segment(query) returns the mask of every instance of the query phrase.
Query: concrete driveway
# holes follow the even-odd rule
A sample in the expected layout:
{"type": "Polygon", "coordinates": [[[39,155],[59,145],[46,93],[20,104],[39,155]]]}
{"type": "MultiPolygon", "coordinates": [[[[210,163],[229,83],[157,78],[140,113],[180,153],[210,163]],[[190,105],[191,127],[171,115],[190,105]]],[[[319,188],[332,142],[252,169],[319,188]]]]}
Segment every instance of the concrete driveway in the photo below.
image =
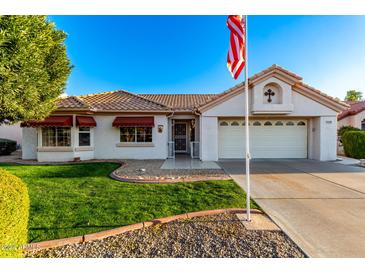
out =
{"type": "MultiPolygon", "coordinates": [[[[365,257],[365,168],[343,165],[336,163],[307,160],[253,160],[252,165],[252,185],[251,189],[252,197],[261,207],[303,250],[309,257],[365,257]]],[[[244,161],[220,161],[220,165],[240,186],[246,189],[245,178],[244,161]]]]}

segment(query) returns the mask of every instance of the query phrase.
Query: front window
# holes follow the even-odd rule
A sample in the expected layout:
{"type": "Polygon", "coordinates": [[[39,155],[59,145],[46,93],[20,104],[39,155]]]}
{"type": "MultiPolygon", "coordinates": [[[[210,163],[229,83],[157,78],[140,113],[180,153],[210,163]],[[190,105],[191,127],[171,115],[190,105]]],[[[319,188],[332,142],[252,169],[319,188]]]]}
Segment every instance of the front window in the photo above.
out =
{"type": "Polygon", "coordinates": [[[79,146],[90,146],[91,142],[90,141],[90,127],[80,127],[79,130],[79,146]]]}
{"type": "Polygon", "coordinates": [[[49,127],[45,128],[42,128],[42,146],[45,147],[64,147],[71,146],[71,128],[67,127],[49,127]]]}
{"type": "Polygon", "coordinates": [[[151,143],[152,141],[152,127],[121,127],[120,130],[120,142],[135,143],[151,143]]]}
{"type": "Polygon", "coordinates": [[[365,119],[364,119],[361,124],[361,130],[365,131],[365,119]]]}

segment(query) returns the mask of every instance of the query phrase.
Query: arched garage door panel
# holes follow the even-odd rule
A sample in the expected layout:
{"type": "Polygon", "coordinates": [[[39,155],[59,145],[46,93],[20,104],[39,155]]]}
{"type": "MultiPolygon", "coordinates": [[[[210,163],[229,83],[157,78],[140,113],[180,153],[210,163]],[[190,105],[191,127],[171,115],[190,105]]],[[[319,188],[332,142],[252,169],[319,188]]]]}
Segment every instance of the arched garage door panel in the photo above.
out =
{"type": "MultiPolygon", "coordinates": [[[[251,153],[253,158],[307,158],[307,120],[252,120],[250,123],[250,129],[251,153]]],[[[224,159],[245,158],[245,129],[243,120],[219,120],[219,158],[224,159]]]]}

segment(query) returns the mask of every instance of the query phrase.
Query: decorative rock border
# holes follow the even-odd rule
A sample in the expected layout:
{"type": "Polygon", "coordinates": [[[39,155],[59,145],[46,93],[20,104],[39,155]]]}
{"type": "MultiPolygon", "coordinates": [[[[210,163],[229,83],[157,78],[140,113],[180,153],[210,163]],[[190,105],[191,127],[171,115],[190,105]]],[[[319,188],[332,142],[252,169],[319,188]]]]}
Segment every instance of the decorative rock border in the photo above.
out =
{"type": "MultiPolygon", "coordinates": [[[[135,183],[144,184],[169,184],[185,182],[199,182],[203,181],[220,180],[228,180],[232,179],[227,175],[223,176],[218,176],[200,175],[196,175],[193,177],[183,178],[185,177],[180,177],[173,179],[169,178],[159,179],[142,179],[135,177],[130,177],[126,178],[116,174],[115,170],[109,175],[112,179],[123,182],[135,183]]],[[[140,177],[144,177],[142,176],[137,176],[140,177]]]]}
{"type": "Polygon", "coordinates": [[[144,178],[143,179],[144,175],[132,176],[124,177],[116,173],[122,167],[129,166],[124,161],[121,166],[115,170],[109,175],[112,179],[123,182],[135,183],[146,184],[168,184],[186,182],[186,183],[191,182],[197,182],[215,180],[229,180],[232,178],[224,172],[221,176],[198,175],[195,175],[187,177],[173,176],[177,178],[173,178],[165,177],[168,175],[162,176],[147,176],[148,178],[144,178]],[[150,177],[155,177],[151,179],[150,177]]]}
{"type": "MultiPolygon", "coordinates": [[[[85,235],[67,238],[45,241],[35,243],[31,243],[23,246],[23,250],[34,250],[57,247],[69,244],[73,244],[86,242],[90,241],[97,240],[135,230],[157,225],[171,222],[177,220],[189,219],[195,217],[200,217],[221,214],[227,213],[228,214],[246,213],[246,209],[240,208],[230,208],[224,209],[209,210],[194,212],[187,213],[166,217],[156,219],[130,225],[120,227],[113,229],[107,230],[85,235]]],[[[264,214],[262,211],[255,209],[250,210],[254,213],[264,214]]]]}

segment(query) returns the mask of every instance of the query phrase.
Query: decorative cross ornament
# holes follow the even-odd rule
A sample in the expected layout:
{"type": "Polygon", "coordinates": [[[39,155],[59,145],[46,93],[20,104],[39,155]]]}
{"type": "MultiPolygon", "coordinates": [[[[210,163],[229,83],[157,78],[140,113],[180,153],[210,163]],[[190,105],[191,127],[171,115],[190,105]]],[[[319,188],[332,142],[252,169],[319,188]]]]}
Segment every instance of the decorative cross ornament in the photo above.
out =
{"type": "Polygon", "coordinates": [[[269,89],[263,94],[266,96],[268,96],[268,100],[267,100],[270,104],[272,102],[272,98],[270,97],[275,96],[275,92],[274,92],[270,89],[269,89]]]}

